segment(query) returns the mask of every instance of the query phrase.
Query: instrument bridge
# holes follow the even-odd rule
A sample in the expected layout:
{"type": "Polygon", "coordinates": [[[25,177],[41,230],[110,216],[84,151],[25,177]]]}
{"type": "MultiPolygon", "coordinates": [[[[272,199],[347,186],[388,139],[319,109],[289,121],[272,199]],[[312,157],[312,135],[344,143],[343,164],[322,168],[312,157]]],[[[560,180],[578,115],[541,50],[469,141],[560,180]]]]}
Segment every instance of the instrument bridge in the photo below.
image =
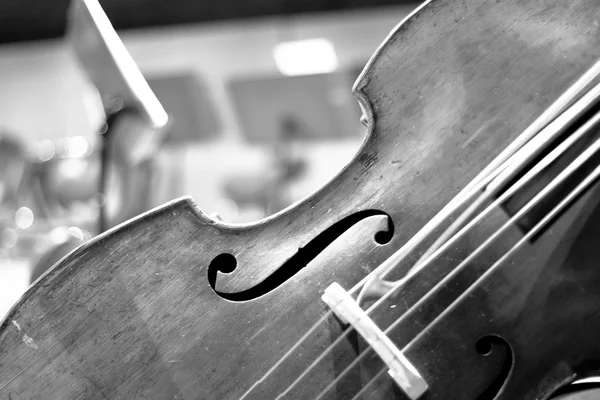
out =
{"type": "Polygon", "coordinates": [[[366,313],[340,285],[334,282],[324,292],[322,299],[342,321],[353,326],[357,331],[368,343],[389,368],[389,374],[397,384],[410,399],[417,400],[427,391],[428,385],[417,370],[388,337],[373,321],[366,313]]]}

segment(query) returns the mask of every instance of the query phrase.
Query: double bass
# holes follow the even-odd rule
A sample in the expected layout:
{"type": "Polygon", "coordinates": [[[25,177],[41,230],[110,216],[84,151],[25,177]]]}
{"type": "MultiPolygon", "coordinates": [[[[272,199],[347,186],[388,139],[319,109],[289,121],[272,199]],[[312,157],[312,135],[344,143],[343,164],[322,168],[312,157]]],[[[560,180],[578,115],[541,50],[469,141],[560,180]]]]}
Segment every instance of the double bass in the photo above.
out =
{"type": "Polygon", "coordinates": [[[600,233],[598,99],[600,3],[596,0],[429,0],[400,23],[378,48],[352,89],[364,110],[368,133],[356,156],[335,178],[305,199],[255,224],[233,225],[209,217],[188,198],[179,199],[124,223],[78,248],[39,279],[16,304],[0,326],[0,397],[10,399],[465,399],[544,399],[563,395],[571,383],[600,373],[600,273],[598,263],[600,233]]]}

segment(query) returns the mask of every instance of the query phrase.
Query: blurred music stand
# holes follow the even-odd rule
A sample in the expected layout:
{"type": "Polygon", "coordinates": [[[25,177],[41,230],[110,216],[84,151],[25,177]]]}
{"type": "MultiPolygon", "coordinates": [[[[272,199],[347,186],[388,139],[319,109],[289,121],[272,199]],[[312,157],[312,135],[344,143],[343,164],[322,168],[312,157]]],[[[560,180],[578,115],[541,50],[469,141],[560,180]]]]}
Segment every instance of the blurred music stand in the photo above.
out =
{"type": "Polygon", "coordinates": [[[229,88],[236,113],[246,140],[251,143],[267,144],[276,141],[281,129],[282,118],[292,118],[305,128],[306,140],[335,140],[359,137],[360,127],[359,123],[360,113],[357,101],[351,95],[351,82],[345,74],[333,73],[301,76],[281,76],[251,77],[230,82],[229,88]]]}
{"type": "MultiPolygon", "coordinates": [[[[107,182],[107,167],[109,160],[109,150],[112,141],[116,136],[117,120],[133,109],[142,116],[146,127],[140,132],[124,132],[118,135],[128,135],[123,139],[127,144],[125,151],[130,152],[130,156],[138,160],[149,157],[159,146],[163,139],[169,118],[161,104],[150,88],[134,61],[126,49],[97,0],[74,0],[70,6],[67,32],[67,36],[84,70],[99,92],[106,116],[106,125],[102,131],[102,151],[100,187],[100,194],[105,195],[107,182]]],[[[107,229],[105,200],[103,201],[100,210],[100,233],[107,229]]]]}
{"type": "Polygon", "coordinates": [[[210,142],[218,138],[222,129],[222,125],[216,104],[211,95],[210,87],[206,84],[197,70],[181,70],[147,76],[148,83],[165,108],[171,119],[168,132],[163,143],[163,147],[172,149],[179,148],[187,148],[191,145],[210,142]]]}

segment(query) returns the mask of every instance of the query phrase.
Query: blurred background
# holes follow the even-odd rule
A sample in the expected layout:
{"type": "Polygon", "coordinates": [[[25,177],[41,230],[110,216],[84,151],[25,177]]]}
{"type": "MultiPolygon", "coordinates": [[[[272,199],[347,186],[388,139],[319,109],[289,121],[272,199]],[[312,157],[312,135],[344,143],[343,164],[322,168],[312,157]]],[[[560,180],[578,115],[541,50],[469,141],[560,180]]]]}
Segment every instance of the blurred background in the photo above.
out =
{"type": "Polygon", "coordinates": [[[416,7],[416,3],[399,0],[257,0],[206,2],[187,0],[103,0],[99,2],[170,119],[152,150],[136,156],[139,143],[128,139],[143,131],[137,119],[120,116],[119,125],[110,120],[111,111],[129,107],[114,97],[109,105],[93,84],[93,76],[74,52],[74,36],[66,35],[69,1],[59,0],[0,1],[0,318],[4,315],[34,279],[71,250],[97,234],[148,209],[189,194],[203,211],[217,214],[223,221],[241,223],[256,221],[289,206],[331,179],[354,156],[366,132],[359,122],[361,111],[351,92],[352,85],[375,50],[395,26],[416,7]],[[102,173],[108,177],[102,186],[102,173]]]}

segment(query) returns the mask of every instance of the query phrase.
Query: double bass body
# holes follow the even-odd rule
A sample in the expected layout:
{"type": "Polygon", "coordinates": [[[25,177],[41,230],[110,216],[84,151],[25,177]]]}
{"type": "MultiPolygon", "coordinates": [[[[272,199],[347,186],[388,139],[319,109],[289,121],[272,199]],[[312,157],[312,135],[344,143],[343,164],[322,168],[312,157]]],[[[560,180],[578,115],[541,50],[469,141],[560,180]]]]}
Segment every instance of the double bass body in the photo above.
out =
{"type": "MultiPolygon", "coordinates": [[[[352,399],[358,392],[365,399],[403,398],[374,355],[351,364],[366,347],[356,334],[341,341],[306,374],[307,369],[338,337],[345,326],[332,317],[319,321],[328,310],[320,297],[333,281],[349,290],[397,250],[461,190],[599,57],[598,1],[431,0],[398,26],[373,57],[353,89],[368,116],[369,133],[354,160],[334,179],[309,198],[257,224],[234,227],[207,217],[188,199],[177,200],[108,232],[72,253],[30,288],[0,326],[0,397],[18,399],[118,399],[274,399],[281,394],[296,399],[352,399]]],[[[600,274],[595,267],[598,228],[597,191],[594,187],[558,218],[548,230],[450,308],[437,309],[445,297],[418,310],[389,333],[429,383],[424,399],[544,399],[559,386],[585,375],[597,373],[600,351],[597,344],[600,274]],[[431,322],[443,312],[433,325],[419,326],[420,321],[431,322]]],[[[453,263],[451,255],[420,273],[414,287],[372,317],[381,323],[392,323],[391,316],[418,301],[419,284],[437,280],[436,273],[453,263]]],[[[500,210],[473,235],[488,235],[507,215],[500,210]]],[[[453,251],[462,256],[472,250],[468,239],[453,251]]],[[[457,297],[465,287],[460,279],[447,291],[457,297]]],[[[501,243],[490,254],[506,251],[501,243]]],[[[400,278],[407,270],[396,270],[393,275],[400,278]]],[[[521,235],[516,226],[509,236],[521,235]]]]}

